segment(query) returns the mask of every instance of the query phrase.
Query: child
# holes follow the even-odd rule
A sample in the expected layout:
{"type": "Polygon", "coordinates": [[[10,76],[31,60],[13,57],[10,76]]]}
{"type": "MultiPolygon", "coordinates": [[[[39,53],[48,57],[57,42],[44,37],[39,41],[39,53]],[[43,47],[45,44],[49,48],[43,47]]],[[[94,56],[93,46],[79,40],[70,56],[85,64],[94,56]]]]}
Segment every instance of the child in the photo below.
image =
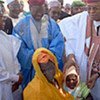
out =
{"type": "MultiPolygon", "coordinates": [[[[86,99],[89,94],[90,90],[91,89],[88,89],[87,85],[85,83],[81,83],[79,77],[78,72],[77,74],[76,69],[74,65],[70,66],[70,67],[65,69],[64,76],[64,78],[63,87],[66,92],[68,92],[74,96],[75,100],[82,100],[86,99]]],[[[66,67],[66,64],[65,65],[66,67]]]]}

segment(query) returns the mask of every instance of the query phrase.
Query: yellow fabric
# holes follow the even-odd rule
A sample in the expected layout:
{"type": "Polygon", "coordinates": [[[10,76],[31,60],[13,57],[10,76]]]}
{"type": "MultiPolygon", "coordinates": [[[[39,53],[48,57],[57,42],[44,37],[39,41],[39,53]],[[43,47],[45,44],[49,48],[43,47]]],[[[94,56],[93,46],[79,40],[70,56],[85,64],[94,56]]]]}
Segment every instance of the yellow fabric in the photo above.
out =
{"type": "Polygon", "coordinates": [[[62,82],[62,74],[58,68],[58,64],[55,56],[48,50],[44,48],[41,48],[37,49],[33,56],[32,62],[34,66],[34,68],[36,72],[35,77],[33,79],[28,85],[25,89],[23,93],[24,100],[74,100],[72,96],[69,94],[67,92],[65,96],[63,96],[55,86],[50,83],[49,83],[45,77],[42,73],[38,64],[37,60],[38,56],[41,51],[45,51],[49,54],[54,58],[54,60],[56,68],[56,74],[55,76],[56,80],[60,80],[58,82],[60,85],[62,82]]]}
{"type": "Polygon", "coordinates": [[[38,63],[47,63],[50,59],[53,63],[54,61],[53,57],[48,54],[47,52],[41,51],[39,55],[38,56],[38,61],[37,59],[38,63]]]}

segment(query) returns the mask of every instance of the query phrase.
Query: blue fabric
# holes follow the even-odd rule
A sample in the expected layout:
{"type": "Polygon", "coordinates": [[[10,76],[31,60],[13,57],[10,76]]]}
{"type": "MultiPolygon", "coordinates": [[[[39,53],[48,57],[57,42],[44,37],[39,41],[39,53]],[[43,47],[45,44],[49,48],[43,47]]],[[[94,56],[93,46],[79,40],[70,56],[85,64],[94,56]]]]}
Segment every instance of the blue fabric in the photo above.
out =
{"type": "MultiPolygon", "coordinates": [[[[27,16],[18,23],[13,30],[13,35],[17,36],[18,37],[22,40],[22,42],[20,50],[18,54],[18,59],[21,65],[21,70],[24,78],[23,81],[22,87],[25,88],[27,84],[31,81],[34,76],[35,72],[33,67],[32,64],[32,56],[35,50],[33,45],[31,37],[30,24],[30,18],[33,16],[29,15],[27,16]]],[[[48,49],[53,52],[56,56],[59,63],[59,67],[62,71],[63,67],[63,64],[62,57],[64,53],[63,54],[64,50],[64,40],[58,25],[56,23],[53,19],[49,19],[48,30],[47,28],[48,32],[48,38],[43,38],[42,41],[42,46],[48,49]]]]}

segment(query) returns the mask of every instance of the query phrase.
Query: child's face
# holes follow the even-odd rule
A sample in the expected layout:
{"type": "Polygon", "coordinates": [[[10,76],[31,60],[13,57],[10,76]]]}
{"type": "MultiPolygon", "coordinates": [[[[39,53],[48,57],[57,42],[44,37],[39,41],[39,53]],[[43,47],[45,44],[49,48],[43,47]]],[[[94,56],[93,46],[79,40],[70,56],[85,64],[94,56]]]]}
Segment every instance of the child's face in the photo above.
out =
{"type": "Polygon", "coordinates": [[[70,88],[71,89],[73,89],[77,86],[78,80],[77,76],[75,74],[71,74],[67,76],[66,79],[66,86],[70,88]]]}

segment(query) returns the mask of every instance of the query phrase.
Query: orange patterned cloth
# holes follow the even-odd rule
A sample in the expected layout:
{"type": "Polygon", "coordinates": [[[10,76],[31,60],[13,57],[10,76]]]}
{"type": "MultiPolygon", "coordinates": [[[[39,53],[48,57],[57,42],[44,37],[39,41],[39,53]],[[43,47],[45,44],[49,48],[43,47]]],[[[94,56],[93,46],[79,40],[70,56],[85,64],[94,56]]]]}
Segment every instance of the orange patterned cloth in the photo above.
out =
{"type": "Polygon", "coordinates": [[[47,52],[41,51],[39,55],[38,56],[37,62],[40,63],[47,63],[50,59],[50,61],[54,62],[54,61],[53,57],[48,54],[47,52]]]}

